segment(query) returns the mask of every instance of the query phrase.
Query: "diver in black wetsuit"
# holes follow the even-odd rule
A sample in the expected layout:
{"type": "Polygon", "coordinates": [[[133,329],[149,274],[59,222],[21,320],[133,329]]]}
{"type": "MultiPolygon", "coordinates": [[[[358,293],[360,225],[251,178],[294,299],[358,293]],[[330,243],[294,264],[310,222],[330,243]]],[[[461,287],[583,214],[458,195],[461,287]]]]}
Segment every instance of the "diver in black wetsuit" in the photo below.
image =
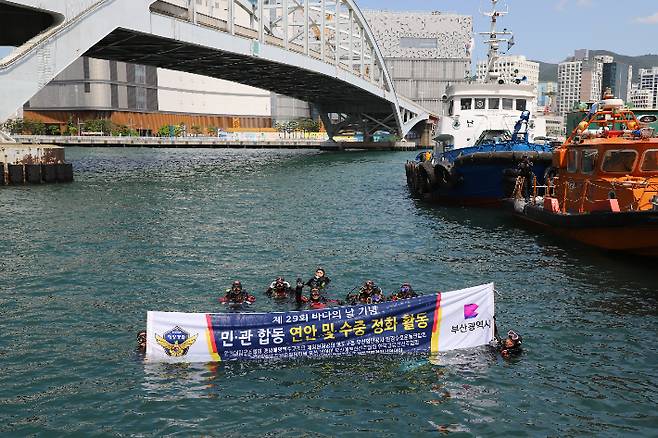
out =
{"type": "Polygon", "coordinates": [[[519,176],[524,177],[523,195],[527,200],[530,196],[531,191],[534,184],[534,178],[535,176],[532,169],[533,163],[526,154],[524,155],[521,160],[517,166],[519,172],[519,176]]]}
{"type": "Polygon", "coordinates": [[[375,283],[371,280],[367,280],[364,284],[359,290],[356,294],[348,294],[346,298],[346,302],[352,305],[361,304],[374,304],[385,301],[384,293],[383,293],[382,289],[375,285],[375,283]]]}
{"type": "Polygon", "coordinates": [[[256,297],[250,294],[242,288],[242,284],[239,280],[235,280],[232,284],[231,288],[226,290],[226,295],[219,298],[220,303],[224,304],[233,305],[241,305],[245,304],[248,305],[252,304],[256,301],[256,297]]]}
{"type": "Polygon", "coordinates": [[[409,283],[403,283],[401,286],[399,291],[391,295],[389,299],[391,301],[395,301],[405,299],[414,298],[418,296],[418,295],[413,289],[409,283]]]}
{"type": "Polygon", "coordinates": [[[141,354],[145,354],[146,352],[147,332],[142,330],[143,331],[138,332],[137,337],[137,347],[136,349],[137,353],[141,354]]]}
{"type": "Polygon", "coordinates": [[[323,309],[323,308],[335,305],[342,305],[345,303],[343,301],[339,300],[330,299],[322,295],[319,288],[313,287],[310,292],[308,297],[302,296],[300,294],[297,300],[298,308],[297,310],[300,310],[304,308],[315,309],[323,309]]]}
{"type": "Polygon", "coordinates": [[[276,299],[286,299],[294,296],[295,291],[287,281],[285,281],[284,277],[277,277],[269,286],[265,293],[268,297],[276,299]]]}
{"type": "Polygon", "coordinates": [[[318,267],[315,272],[314,276],[305,283],[305,285],[311,288],[318,287],[316,288],[322,289],[326,288],[331,281],[330,278],[327,277],[324,268],[318,267]]]}
{"type": "Polygon", "coordinates": [[[494,347],[499,353],[503,358],[507,359],[513,356],[519,355],[522,351],[522,336],[517,333],[513,330],[509,330],[505,339],[501,339],[499,336],[497,327],[498,326],[494,325],[495,332],[494,334],[495,338],[495,342],[494,347]]]}

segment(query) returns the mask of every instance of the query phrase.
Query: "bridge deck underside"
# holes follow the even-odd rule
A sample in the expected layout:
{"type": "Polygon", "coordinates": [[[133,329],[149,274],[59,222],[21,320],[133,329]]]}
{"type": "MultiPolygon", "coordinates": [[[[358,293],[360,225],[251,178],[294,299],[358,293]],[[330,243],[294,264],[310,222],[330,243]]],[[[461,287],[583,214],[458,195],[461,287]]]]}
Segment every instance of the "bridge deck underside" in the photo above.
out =
{"type": "Polygon", "coordinates": [[[372,114],[390,114],[392,111],[390,102],[336,78],[294,66],[276,63],[255,57],[153,36],[122,29],[118,29],[91,48],[85,55],[98,58],[141,64],[182,71],[228,80],[272,91],[318,105],[326,112],[366,112],[372,114]]]}

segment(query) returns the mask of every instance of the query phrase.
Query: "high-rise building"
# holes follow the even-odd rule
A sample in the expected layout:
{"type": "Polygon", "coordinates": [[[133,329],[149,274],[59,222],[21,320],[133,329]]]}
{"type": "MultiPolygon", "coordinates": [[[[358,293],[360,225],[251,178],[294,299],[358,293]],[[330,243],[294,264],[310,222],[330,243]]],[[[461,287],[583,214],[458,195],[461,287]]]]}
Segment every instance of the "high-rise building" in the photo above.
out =
{"type": "Polygon", "coordinates": [[[652,109],[653,107],[654,95],[653,91],[649,89],[645,89],[633,88],[630,92],[630,96],[629,100],[633,108],[642,109],[652,109]]]}
{"type": "MultiPolygon", "coordinates": [[[[603,63],[602,88],[603,92],[609,87],[615,97],[628,101],[631,87],[632,73],[632,65],[618,62],[611,60],[607,60],[603,63]]],[[[611,59],[613,57],[605,57],[611,59]]]]}
{"type": "Polygon", "coordinates": [[[594,59],[604,64],[610,63],[614,62],[614,57],[609,55],[596,55],[598,56],[594,56],[594,59]]]}
{"type": "MultiPolygon", "coordinates": [[[[537,87],[539,80],[539,63],[527,60],[525,56],[516,55],[518,56],[501,56],[495,61],[493,66],[494,72],[499,73],[499,79],[507,83],[512,83],[517,80],[521,80],[523,84],[531,85],[537,87]]],[[[487,60],[478,61],[476,70],[477,76],[477,81],[484,83],[487,72],[487,60]]]]}
{"type": "Polygon", "coordinates": [[[539,82],[537,86],[537,106],[540,111],[546,112],[553,113],[557,112],[557,106],[558,84],[557,82],[539,82]]]}
{"type": "Polygon", "coordinates": [[[448,85],[466,81],[470,74],[471,58],[469,47],[472,36],[472,17],[438,12],[411,12],[363,11],[381,51],[397,93],[416,102],[427,109],[439,114],[442,106],[441,99],[448,85]]]}
{"type": "Polygon", "coordinates": [[[654,67],[650,69],[639,69],[638,76],[639,89],[644,90],[651,90],[653,96],[651,105],[651,108],[658,108],[658,67],[654,67]]]}
{"type": "Polygon", "coordinates": [[[579,102],[595,101],[601,99],[602,88],[603,63],[599,60],[589,58],[589,51],[585,49],[580,49],[575,52],[575,55],[568,60],[558,65],[558,98],[557,105],[558,113],[563,116],[574,108],[579,102]]]}

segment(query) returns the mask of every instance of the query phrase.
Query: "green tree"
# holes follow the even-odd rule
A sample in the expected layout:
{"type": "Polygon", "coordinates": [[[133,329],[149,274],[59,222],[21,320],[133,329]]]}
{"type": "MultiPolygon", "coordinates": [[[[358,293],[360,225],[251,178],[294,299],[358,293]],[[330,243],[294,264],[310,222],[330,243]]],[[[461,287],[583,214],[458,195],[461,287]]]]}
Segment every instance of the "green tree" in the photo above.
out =
{"type": "Polygon", "coordinates": [[[59,126],[57,125],[49,125],[47,128],[48,134],[53,136],[62,134],[61,133],[61,130],[59,126]]]}
{"type": "Polygon", "coordinates": [[[192,133],[197,136],[199,136],[202,132],[202,128],[198,125],[192,125],[191,128],[192,133]]]}
{"type": "Polygon", "coordinates": [[[29,135],[46,135],[46,126],[43,122],[39,121],[31,120],[24,120],[23,131],[24,132],[29,135]]]}
{"type": "Polygon", "coordinates": [[[104,134],[112,132],[113,128],[113,124],[110,120],[106,119],[96,119],[92,120],[89,120],[84,123],[84,131],[91,132],[101,132],[104,134]]]}
{"type": "Polygon", "coordinates": [[[67,124],[65,128],[64,133],[72,136],[77,135],[78,131],[78,130],[73,121],[72,117],[69,117],[67,124]]]}
{"type": "Polygon", "coordinates": [[[298,125],[299,129],[306,133],[307,132],[319,132],[320,128],[320,125],[318,121],[308,118],[306,119],[302,119],[298,121],[298,125]]]}
{"type": "Polygon", "coordinates": [[[20,118],[15,119],[10,119],[6,121],[3,125],[3,129],[11,134],[18,135],[22,134],[24,130],[24,120],[20,118]]]}

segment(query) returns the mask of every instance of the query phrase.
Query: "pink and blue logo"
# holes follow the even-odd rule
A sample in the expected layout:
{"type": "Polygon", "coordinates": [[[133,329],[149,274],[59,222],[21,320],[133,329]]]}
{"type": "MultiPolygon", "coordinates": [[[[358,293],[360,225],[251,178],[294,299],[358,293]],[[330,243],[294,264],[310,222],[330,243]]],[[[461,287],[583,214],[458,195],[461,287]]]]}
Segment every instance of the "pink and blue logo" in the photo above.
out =
{"type": "Polygon", "coordinates": [[[465,305],[464,306],[464,319],[469,319],[476,318],[478,315],[477,310],[479,306],[476,304],[467,304],[465,305]]]}

